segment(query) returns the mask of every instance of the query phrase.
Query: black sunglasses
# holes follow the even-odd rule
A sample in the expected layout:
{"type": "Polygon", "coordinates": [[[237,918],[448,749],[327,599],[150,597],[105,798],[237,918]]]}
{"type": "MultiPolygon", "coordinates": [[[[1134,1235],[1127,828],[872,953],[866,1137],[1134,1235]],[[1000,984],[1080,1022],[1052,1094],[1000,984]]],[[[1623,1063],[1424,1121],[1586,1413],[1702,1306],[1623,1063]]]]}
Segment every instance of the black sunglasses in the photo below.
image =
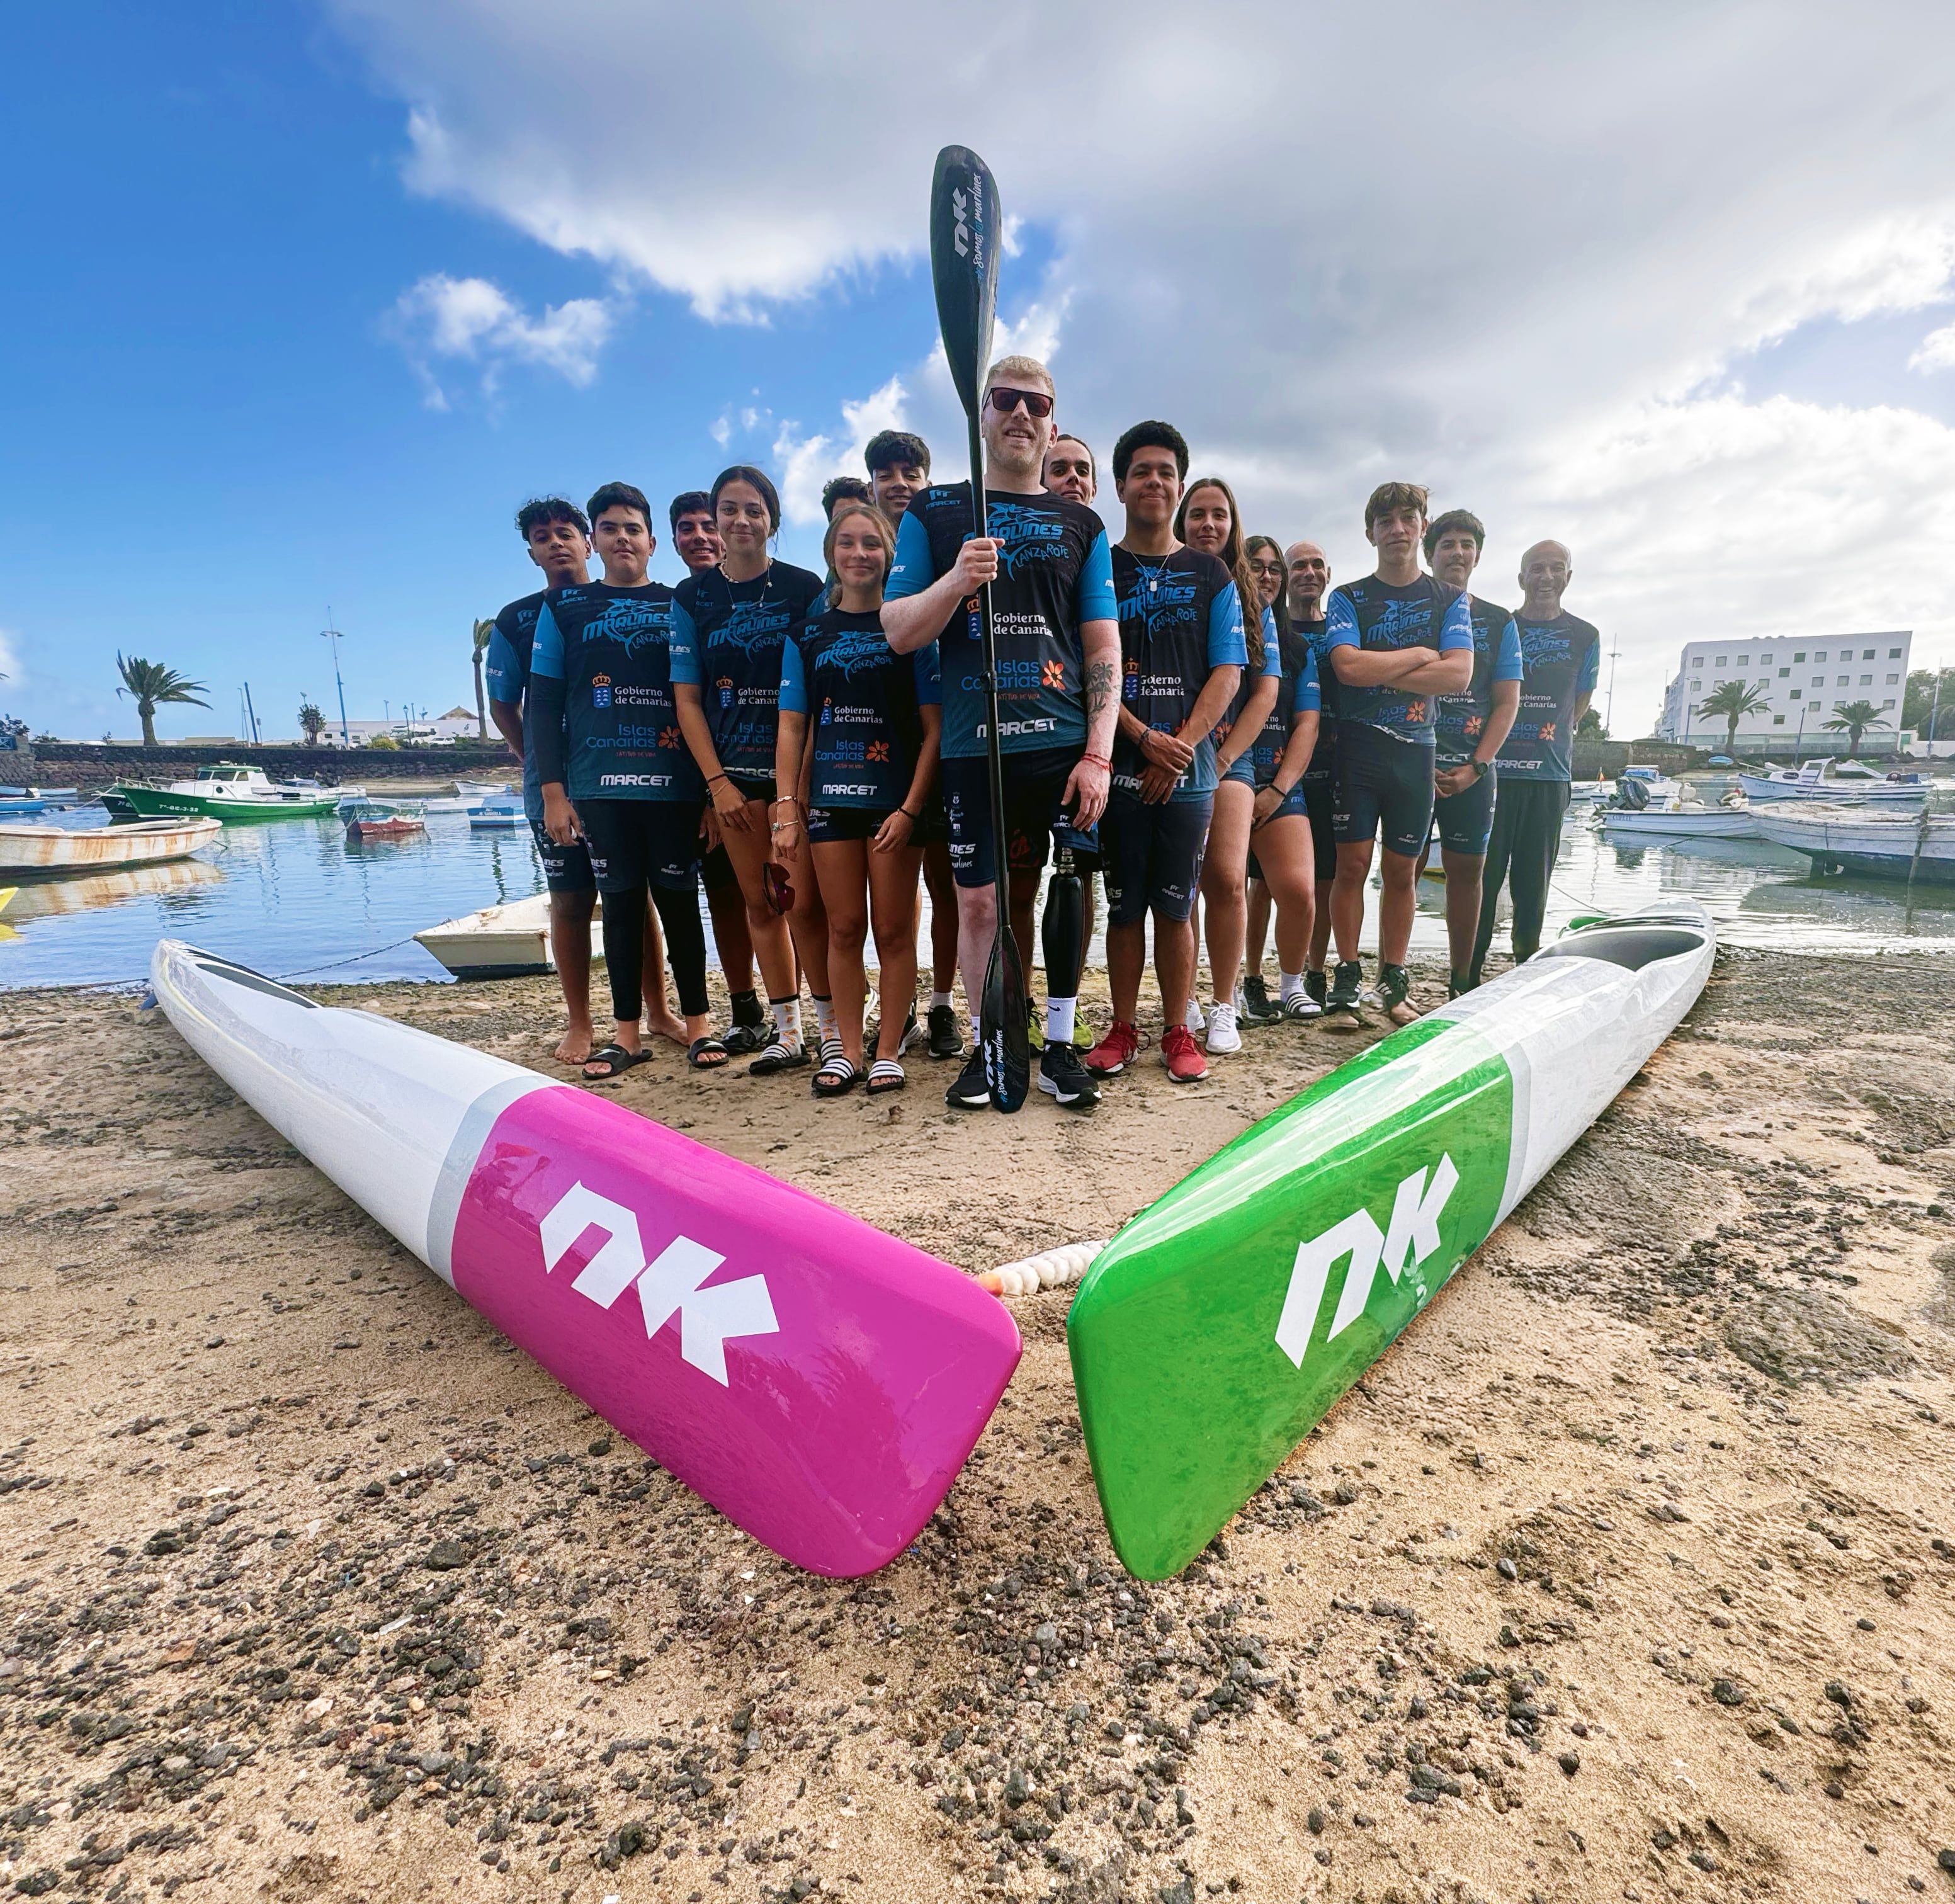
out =
{"type": "Polygon", "coordinates": [[[1048,394],[1004,386],[993,386],[987,394],[987,401],[1001,414],[1009,414],[1022,404],[1030,417],[1041,420],[1050,416],[1054,406],[1054,398],[1048,394]]]}

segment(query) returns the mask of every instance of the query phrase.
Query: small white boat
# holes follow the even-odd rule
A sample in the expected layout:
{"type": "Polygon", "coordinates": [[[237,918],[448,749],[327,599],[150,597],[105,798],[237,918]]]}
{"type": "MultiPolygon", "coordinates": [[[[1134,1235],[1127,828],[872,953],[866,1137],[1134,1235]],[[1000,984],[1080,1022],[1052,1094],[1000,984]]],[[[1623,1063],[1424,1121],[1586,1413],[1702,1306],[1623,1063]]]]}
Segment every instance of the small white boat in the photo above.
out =
{"type": "Polygon", "coordinates": [[[209,842],[222,832],[222,822],[214,818],[202,817],[106,827],[70,829],[48,826],[0,826],[0,873],[17,875],[96,873],[183,858],[209,842]]]}
{"type": "Polygon", "coordinates": [[[1737,778],[1744,792],[1752,801],[1865,801],[1889,805],[1919,806],[1924,803],[1930,788],[1924,777],[1917,774],[1884,774],[1856,760],[1824,757],[1768,775],[1741,772],[1737,778]]]}
{"type": "Polygon", "coordinates": [[[1594,781],[1576,780],[1571,784],[1570,804],[1579,804],[1596,802],[1606,799],[1613,790],[1613,783],[1607,779],[1598,779],[1594,781]]]}
{"type": "MultiPolygon", "coordinates": [[[[521,900],[491,906],[415,933],[415,939],[455,977],[466,981],[548,974],[556,970],[549,934],[549,895],[543,892],[521,900]]],[[[601,895],[591,923],[591,956],[593,965],[603,961],[601,895]]]]}
{"type": "Polygon", "coordinates": [[[1890,812],[1843,802],[1831,805],[1775,804],[1759,808],[1755,818],[1762,838],[1808,855],[1815,873],[1843,872],[1884,879],[1907,880],[1912,867],[1917,882],[1940,885],[1955,884],[1955,817],[1890,812]]]}
{"type": "Polygon", "coordinates": [[[1640,811],[1663,811],[1679,800],[1683,791],[1680,783],[1666,776],[1656,766],[1645,765],[1629,765],[1617,778],[1615,792],[1610,797],[1618,805],[1640,811]],[[1623,786],[1626,782],[1640,791],[1643,797],[1639,804],[1623,786]]]}
{"type": "Polygon", "coordinates": [[[469,820],[471,830],[514,830],[527,824],[523,802],[520,796],[504,795],[486,799],[480,806],[469,809],[469,820]]]}
{"type": "Polygon", "coordinates": [[[468,781],[458,779],[454,783],[458,795],[476,801],[508,795],[515,791],[510,783],[468,781]]]}
{"type": "Polygon", "coordinates": [[[1733,804],[1711,806],[1671,804],[1659,810],[1610,808],[1600,814],[1599,826],[1611,839],[1670,838],[1755,839],[1760,838],[1755,817],[1741,798],[1733,804]]]}
{"type": "Polygon", "coordinates": [[[0,785],[0,801],[39,801],[45,804],[55,805],[79,804],[78,788],[72,787],[62,788],[0,785]]]}
{"type": "Polygon", "coordinates": [[[428,798],[418,803],[418,809],[423,815],[467,814],[478,810],[482,803],[479,798],[462,795],[428,798]]]}

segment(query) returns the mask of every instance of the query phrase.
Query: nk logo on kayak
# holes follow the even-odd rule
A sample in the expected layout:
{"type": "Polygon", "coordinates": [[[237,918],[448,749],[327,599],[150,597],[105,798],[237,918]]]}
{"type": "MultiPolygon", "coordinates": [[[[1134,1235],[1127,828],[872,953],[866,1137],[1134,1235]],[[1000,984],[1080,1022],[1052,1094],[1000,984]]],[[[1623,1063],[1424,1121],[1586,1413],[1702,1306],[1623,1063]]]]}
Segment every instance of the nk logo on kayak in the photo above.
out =
{"type": "Polygon", "coordinates": [[[1333,1341],[1365,1313],[1381,1276],[1395,1289],[1404,1279],[1420,1302],[1429,1293],[1418,1273],[1428,1260],[1441,1249],[1438,1221],[1459,1183],[1459,1174],[1450,1154],[1443,1153],[1436,1168],[1419,1168],[1399,1182],[1385,1227],[1362,1207],[1299,1246],[1273,1339],[1293,1364],[1301,1369],[1310,1345],[1333,1269],[1348,1257],[1342,1289],[1325,1340],[1333,1341]]]}

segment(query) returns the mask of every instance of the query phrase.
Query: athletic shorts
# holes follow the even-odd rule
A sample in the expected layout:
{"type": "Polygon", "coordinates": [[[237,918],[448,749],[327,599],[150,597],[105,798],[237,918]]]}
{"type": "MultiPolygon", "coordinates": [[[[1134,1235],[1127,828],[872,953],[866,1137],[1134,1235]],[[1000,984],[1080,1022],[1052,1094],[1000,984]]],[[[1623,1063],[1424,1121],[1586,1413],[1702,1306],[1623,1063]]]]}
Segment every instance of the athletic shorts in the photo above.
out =
{"type": "Polygon", "coordinates": [[[596,883],[587,848],[583,840],[574,840],[565,846],[551,839],[540,819],[531,821],[531,831],[549,892],[577,892],[595,891],[596,883]]]}
{"type": "Polygon", "coordinates": [[[1333,829],[1334,788],[1331,779],[1306,778],[1300,785],[1311,827],[1316,882],[1319,889],[1327,892],[1335,878],[1336,842],[1333,829]]]}
{"type": "Polygon", "coordinates": [[[776,782],[773,775],[755,775],[728,773],[727,777],[747,801],[770,804],[776,798],[776,782]]]}
{"type": "MultiPolygon", "coordinates": [[[[1013,874],[1037,873],[1046,863],[1051,839],[1071,848],[1078,866],[1082,854],[1100,852],[1094,830],[1076,828],[1059,802],[1083,748],[1063,748],[1012,753],[1003,757],[1008,861],[1013,874]]],[[[954,880],[962,887],[979,888],[996,883],[987,760],[982,755],[942,760],[941,779],[946,808],[954,880]]]]}
{"type": "Polygon", "coordinates": [[[1366,722],[1340,720],[1331,828],[1337,845],[1368,843],[1381,834],[1386,850],[1415,859],[1424,851],[1429,836],[1434,800],[1434,751],[1431,746],[1394,739],[1366,722]]]}
{"type": "Polygon", "coordinates": [[[1254,788],[1257,783],[1255,776],[1253,754],[1247,752],[1239,757],[1221,776],[1222,779],[1246,785],[1254,788]]]}
{"type": "MultiPolygon", "coordinates": [[[[1279,820],[1301,816],[1311,820],[1314,841],[1318,840],[1317,823],[1310,804],[1311,790],[1306,783],[1300,779],[1264,823],[1265,827],[1279,820]]],[[[1251,832],[1251,844],[1247,864],[1248,876],[1260,880],[1264,876],[1253,846],[1261,828],[1251,832]]],[[[1316,848],[1320,869],[1324,848],[1319,845],[1316,848]]],[[[1322,840],[1329,841],[1327,822],[1321,836],[1322,840]]],[[[1334,873],[1334,845],[1330,848],[1334,873]]],[[[1324,790],[1325,804],[1328,804],[1328,789],[1324,790]]]]}
{"type": "Polygon", "coordinates": [[[1151,804],[1116,795],[1100,823],[1109,924],[1122,926],[1138,924],[1151,909],[1160,917],[1185,922],[1192,910],[1213,806],[1212,797],[1151,804]]]}
{"type": "Polygon", "coordinates": [[[703,884],[708,892],[738,889],[738,878],[723,845],[716,845],[705,853],[700,863],[703,884]]]}
{"type": "Polygon", "coordinates": [[[1484,857],[1488,849],[1496,801],[1497,769],[1491,768],[1475,783],[1456,795],[1435,798],[1434,812],[1442,848],[1447,851],[1484,857]]]}
{"type": "Polygon", "coordinates": [[[703,803],[697,801],[628,799],[579,802],[578,812],[587,835],[590,862],[598,891],[606,892],[634,891],[649,886],[682,890],[691,887],[697,876],[703,803]]]}

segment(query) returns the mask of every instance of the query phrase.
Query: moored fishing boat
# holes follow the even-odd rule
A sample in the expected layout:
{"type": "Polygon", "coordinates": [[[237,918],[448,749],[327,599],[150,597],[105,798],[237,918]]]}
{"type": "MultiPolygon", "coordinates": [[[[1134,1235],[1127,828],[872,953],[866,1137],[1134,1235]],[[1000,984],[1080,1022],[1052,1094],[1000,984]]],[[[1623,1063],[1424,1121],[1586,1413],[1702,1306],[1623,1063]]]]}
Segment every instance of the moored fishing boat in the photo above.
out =
{"type": "MultiPolygon", "coordinates": [[[[544,975],[556,970],[549,934],[549,898],[546,892],[490,907],[415,933],[415,940],[458,980],[473,980],[544,975]]],[[[603,961],[602,895],[598,897],[590,929],[592,962],[603,961]]]]}
{"type": "Polygon", "coordinates": [[[480,806],[470,809],[469,820],[471,829],[483,831],[511,831],[526,825],[525,813],[521,796],[505,795],[486,798],[480,806]]]}
{"type": "Polygon", "coordinates": [[[1762,807],[1757,818],[1762,838],[1807,855],[1816,873],[1849,873],[1875,878],[1944,885],[1955,884],[1955,815],[1891,812],[1853,804],[1813,804],[1762,807]]]}
{"type": "Polygon", "coordinates": [[[308,789],[274,785],[260,769],[226,762],[199,769],[194,779],[175,782],[162,788],[124,782],[112,789],[135,814],[145,818],[203,814],[226,821],[322,817],[334,814],[343,795],[336,789],[308,789]]]}
{"type": "Polygon", "coordinates": [[[1671,804],[1659,810],[1610,808],[1601,812],[1598,824],[1608,838],[1637,839],[1664,838],[1751,839],[1759,838],[1755,818],[1741,798],[1736,804],[1705,806],[1671,804]]]}
{"type": "Polygon", "coordinates": [[[1919,773],[1882,773],[1859,761],[1825,757],[1768,774],[1741,772],[1737,779],[1747,798],[1755,801],[1809,801],[1835,802],[1849,799],[1897,806],[1920,806],[1930,791],[1927,781],[1919,773]]]}
{"type": "Polygon", "coordinates": [[[399,839],[425,832],[424,823],[417,816],[385,803],[364,801],[341,810],[348,842],[354,845],[399,839]]]}
{"type": "Polygon", "coordinates": [[[71,829],[50,826],[0,826],[0,873],[17,876],[53,875],[74,872],[99,873],[124,867],[165,861],[184,857],[214,839],[223,829],[220,820],[201,817],[174,820],[156,820],[124,826],[71,829]]]}

